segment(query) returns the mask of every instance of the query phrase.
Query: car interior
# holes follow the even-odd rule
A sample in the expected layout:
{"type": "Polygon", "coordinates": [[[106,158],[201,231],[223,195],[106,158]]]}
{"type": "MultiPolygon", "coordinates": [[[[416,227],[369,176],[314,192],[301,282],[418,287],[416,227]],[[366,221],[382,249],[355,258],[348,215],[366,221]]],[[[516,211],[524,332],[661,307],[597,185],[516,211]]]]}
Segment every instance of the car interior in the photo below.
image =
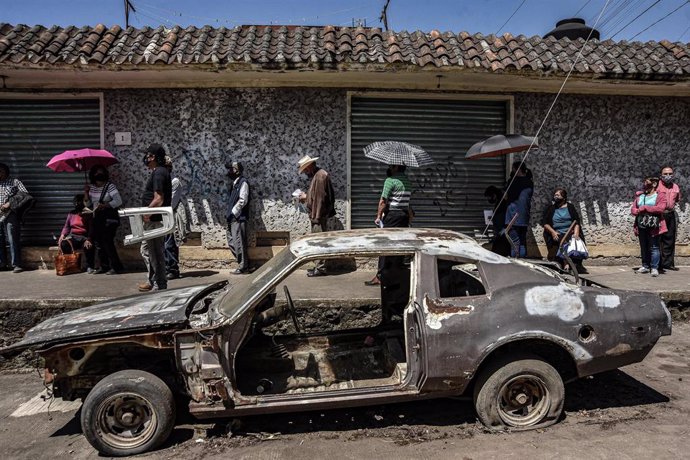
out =
{"type": "Polygon", "coordinates": [[[249,331],[236,355],[235,372],[238,390],[245,395],[274,394],[294,394],[354,388],[376,387],[397,384],[403,381],[407,371],[403,312],[411,298],[411,279],[412,255],[381,256],[344,260],[328,260],[330,266],[350,266],[348,270],[334,271],[334,275],[310,278],[305,276],[309,263],[297,268],[278,284],[273,292],[265,297],[252,312],[253,316],[249,331]],[[338,292],[337,276],[344,276],[362,280],[362,292],[338,292]],[[382,283],[378,286],[365,286],[364,282],[377,273],[382,283]]]}
{"type": "Polygon", "coordinates": [[[478,271],[477,265],[473,263],[466,263],[448,259],[438,258],[437,263],[438,290],[440,298],[464,297],[482,295],[487,294],[478,271]]]}

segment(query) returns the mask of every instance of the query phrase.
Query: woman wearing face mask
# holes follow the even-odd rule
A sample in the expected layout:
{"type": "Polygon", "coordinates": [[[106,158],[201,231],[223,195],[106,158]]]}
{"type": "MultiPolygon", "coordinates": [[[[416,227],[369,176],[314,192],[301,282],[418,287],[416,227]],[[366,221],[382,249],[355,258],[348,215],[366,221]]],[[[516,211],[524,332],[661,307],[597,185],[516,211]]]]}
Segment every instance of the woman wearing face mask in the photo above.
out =
{"type": "Polygon", "coordinates": [[[634,230],[639,239],[641,251],[642,266],[635,272],[639,273],[650,273],[654,277],[659,276],[660,252],[660,236],[668,231],[663,216],[663,212],[666,208],[667,204],[666,192],[658,189],[659,178],[653,177],[645,177],[643,185],[643,190],[636,192],[635,198],[632,204],[631,212],[635,219],[634,230]]]}
{"type": "Polygon", "coordinates": [[[661,256],[660,269],[677,271],[678,269],[675,265],[674,257],[675,253],[675,244],[677,229],[677,215],[675,210],[676,206],[680,202],[681,194],[678,184],[674,183],[674,169],[668,165],[661,169],[661,181],[659,184],[658,189],[665,192],[667,197],[667,204],[663,214],[663,217],[667,227],[667,232],[660,236],[660,246],[661,256]]]}
{"type": "MultiPolygon", "coordinates": [[[[581,220],[578,212],[574,205],[567,200],[567,191],[562,188],[556,188],[554,192],[552,204],[545,209],[542,219],[541,224],[544,228],[543,235],[549,251],[548,256],[549,260],[557,260],[564,270],[567,266],[565,260],[557,255],[558,249],[564,236],[574,222],[571,237],[576,239],[580,238],[584,240],[584,235],[580,224],[581,220]]],[[[587,273],[582,264],[582,260],[577,259],[573,259],[578,273],[587,273]]]]}
{"type": "Polygon", "coordinates": [[[123,203],[122,199],[116,186],[109,181],[109,175],[107,169],[101,165],[95,165],[89,172],[90,185],[85,188],[88,197],[87,204],[93,211],[93,233],[97,248],[100,267],[93,272],[94,274],[105,273],[110,275],[120,273],[124,270],[116,249],[114,240],[119,224],[119,218],[117,210],[123,203]]]}
{"type": "Polygon", "coordinates": [[[73,199],[74,209],[69,212],[63,229],[58,240],[58,244],[64,254],[71,254],[74,250],[83,249],[85,254],[87,265],[87,273],[94,273],[95,248],[92,242],[92,217],[91,213],[84,213],[84,194],[76,194],[73,199]]]}

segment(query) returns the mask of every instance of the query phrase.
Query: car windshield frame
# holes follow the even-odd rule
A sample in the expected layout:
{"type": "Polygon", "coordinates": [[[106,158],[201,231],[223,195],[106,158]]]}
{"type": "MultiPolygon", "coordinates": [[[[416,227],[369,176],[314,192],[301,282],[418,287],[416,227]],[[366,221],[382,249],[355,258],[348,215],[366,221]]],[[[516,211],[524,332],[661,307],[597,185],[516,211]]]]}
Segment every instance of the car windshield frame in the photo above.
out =
{"type": "Polygon", "coordinates": [[[251,274],[243,276],[235,282],[229,284],[228,288],[219,301],[218,311],[227,318],[231,318],[235,317],[242,307],[250,302],[277,277],[287,269],[294,264],[297,258],[292,252],[289,247],[286,247],[251,274]]]}

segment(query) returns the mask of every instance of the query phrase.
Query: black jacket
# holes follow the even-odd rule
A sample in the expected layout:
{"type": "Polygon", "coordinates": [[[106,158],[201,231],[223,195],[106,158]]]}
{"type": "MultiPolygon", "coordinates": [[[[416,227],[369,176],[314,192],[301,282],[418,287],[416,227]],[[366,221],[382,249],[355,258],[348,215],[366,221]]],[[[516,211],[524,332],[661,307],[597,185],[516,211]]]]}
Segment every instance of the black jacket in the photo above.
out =
{"type": "Polygon", "coordinates": [[[31,195],[20,190],[19,189],[16,193],[9,197],[8,202],[10,205],[10,211],[16,213],[18,217],[20,222],[22,222],[26,214],[35,204],[35,199],[31,195]]]}

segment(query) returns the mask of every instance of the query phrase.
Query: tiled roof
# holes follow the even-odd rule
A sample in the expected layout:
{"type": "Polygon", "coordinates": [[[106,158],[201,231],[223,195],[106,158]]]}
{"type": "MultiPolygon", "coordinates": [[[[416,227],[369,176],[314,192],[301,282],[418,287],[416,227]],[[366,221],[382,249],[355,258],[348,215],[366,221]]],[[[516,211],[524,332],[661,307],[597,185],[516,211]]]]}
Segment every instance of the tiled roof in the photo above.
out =
{"type": "MultiPolygon", "coordinates": [[[[576,40],[504,35],[500,36],[449,32],[385,32],[377,28],[274,26],[240,26],[235,28],[189,27],[125,29],[118,26],[72,27],[15,26],[2,23],[0,27],[0,66],[117,66],[207,65],[217,66],[277,69],[303,68],[348,69],[383,69],[392,67],[443,68],[462,68],[491,71],[568,72],[584,41],[576,40]]],[[[582,58],[574,72],[599,74],[622,78],[689,77],[690,73],[690,44],[667,42],[621,42],[592,40],[584,49],[582,58]]]]}

